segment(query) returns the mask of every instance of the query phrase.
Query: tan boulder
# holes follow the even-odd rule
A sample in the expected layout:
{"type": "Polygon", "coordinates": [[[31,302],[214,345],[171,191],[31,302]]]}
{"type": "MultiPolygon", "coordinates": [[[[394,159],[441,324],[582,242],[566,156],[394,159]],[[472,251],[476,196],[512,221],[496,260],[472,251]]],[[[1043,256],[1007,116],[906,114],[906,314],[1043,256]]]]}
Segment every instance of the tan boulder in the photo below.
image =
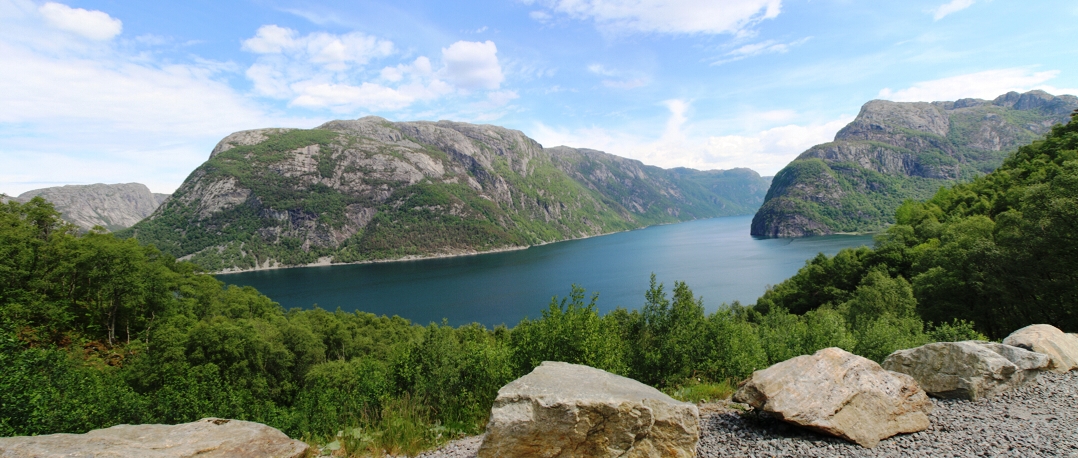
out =
{"type": "Polygon", "coordinates": [[[244,421],[207,418],[194,422],[176,425],[120,425],[81,434],[58,434],[35,436],[0,438],[0,457],[72,457],[76,456],[99,457],[129,457],[152,458],[197,457],[201,458],[220,457],[267,457],[294,458],[304,456],[308,448],[306,443],[291,439],[279,430],[262,424],[244,421]]]}
{"type": "Polygon", "coordinates": [[[799,356],[755,372],[736,392],[733,399],[770,413],[780,419],[790,423],[849,440],[869,448],[876,446],[880,440],[902,433],[911,433],[928,428],[932,404],[927,395],[909,375],[887,371],[875,362],[837,348],[825,348],[812,355],[799,356]]]}
{"type": "Polygon", "coordinates": [[[1062,373],[1078,368],[1078,338],[1073,334],[1066,334],[1054,326],[1043,324],[1038,324],[1025,327],[1015,331],[1003,340],[1003,344],[1019,347],[1047,355],[1051,361],[1048,369],[1062,373]]]}
{"type": "Polygon", "coordinates": [[[887,357],[881,366],[885,369],[911,375],[928,394],[936,397],[966,399],[972,400],[993,396],[1022,386],[1036,378],[1040,371],[1047,368],[1049,361],[1047,355],[993,342],[974,341],[932,343],[911,349],[896,351],[887,357]]]}
{"type": "Polygon", "coordinates": [[[699,434],[699,411],[695,405],[677,401],[657,390],[640,382],[586,366],[557,362],[545,362],[530,373],[501,388],[493,406],[485,437],[478,452],[478,457],[691,457],[695,455],[699,434]]]}

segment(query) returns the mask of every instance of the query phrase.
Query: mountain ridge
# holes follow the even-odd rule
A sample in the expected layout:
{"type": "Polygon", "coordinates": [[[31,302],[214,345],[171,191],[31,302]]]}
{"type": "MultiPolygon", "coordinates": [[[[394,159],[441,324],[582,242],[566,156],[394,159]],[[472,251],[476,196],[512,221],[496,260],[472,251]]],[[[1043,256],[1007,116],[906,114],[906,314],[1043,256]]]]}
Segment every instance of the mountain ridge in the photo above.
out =
{"type": "Polygon", "coordinates": [[[88,185],[69,185],[31,190],[10,199],[24,203],[36,196],[40,196],[53,204],[64,220],[76,225],[82,230],[89,230],[96,226],[100,226],[110,231],[118,231],[132,226],[151,214],[163,202],[168,198],[169,194],[152,193],[146,185],[139,183],[126,183],[108,184],[97,183],[88,185]]]}
{"type": "Polygon", "coordinates": [[[763,200],[768,181],[750,170],[712,171],[664,169],[594,150],[563,147],[545,148],[518,130],[448,121],[391,122],[377,116],[358,119],[330,121],[314,129],[257,129],[232,133],[216,145],[206,163],[195,170],[166,203],[145,220],[122,234],[156,245],[165,252],[216,271],[444,256],[510,249],[660,224],[723,215],[750,214],[763,200]]]}
{"type": "Polygon", "coordinates": [[[1009,152],[1046,134],[1053,125],[1067,121],[1072,110],[1078,109],[1078,98],[1068,95],[1056,96],[1036,90],[1020,94],[1012,91],[991,101],[970,98],[949,102],[894,102],[874,99],[863,106],[856,119],[838,132],[834,141],[811,147],[776,174],[763,204],[754,217],[750,231],[753,236],[772,237],[792,237],[843,232],[874,232],[893,222],[894,210],[906,199],[928,199],[941,186],[970,180],[997,168],[1009,152]]]}

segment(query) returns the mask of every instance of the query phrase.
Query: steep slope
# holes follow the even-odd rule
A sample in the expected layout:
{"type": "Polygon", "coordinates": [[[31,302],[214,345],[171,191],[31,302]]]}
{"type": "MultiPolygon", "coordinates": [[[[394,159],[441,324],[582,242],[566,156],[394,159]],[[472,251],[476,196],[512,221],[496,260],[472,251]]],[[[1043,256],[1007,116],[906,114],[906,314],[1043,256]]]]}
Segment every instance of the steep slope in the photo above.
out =
{"type": "Polygon", "coordinates": [[[993,100],[963,99],[954,102],[900,103],[878,100],[866,103],[855,120],[837,133],[835,141],[815,146],[804,152],[775,176],[763,204],[754,217],[750,231],[754,236],[789,237],[845,232],[877,231],[894,222],[894,210],[906,199],[926,199],[942,186],[968,180],[994,170],[1010,152],[1046,134],[1053,125],[1067,121],[1069,114],[1078,107],[1078,98],[1067,95],[1055,97],[1040,90],[1021,94],[1011,92],[993,100]]]}
{"type": "Polygon", "coordinates": [[[177,257],[186,257],[210,270],[248,269],[322,262],[346,262],[468,253],[518,247],[690,219],[750,213],[761,203],[767,180],[750,171],[668,171],[601,152],[562,147],[547,149],[518,131],[492,126],[441,121],[393,123],[375,116],[357,120],[333,121],[311,130],[267,129],[239,132],[226,137],[214,148],[209,160],[193,172],[172,197],[149,218],[125,233],[177,257]]]}
{"type": "Polygon", "coordinates": [[[96,226],[101,226],[111,231],[116,231],[130,227],[149,216],[169,195],[152,193],[145,185],[138,183],[115,184],[68,185],[27,191],[15,199],[21,202],[27,202],[35,196],[39,196],[52,203],[63,219],[80,227],[86,231],[96,226]]]}

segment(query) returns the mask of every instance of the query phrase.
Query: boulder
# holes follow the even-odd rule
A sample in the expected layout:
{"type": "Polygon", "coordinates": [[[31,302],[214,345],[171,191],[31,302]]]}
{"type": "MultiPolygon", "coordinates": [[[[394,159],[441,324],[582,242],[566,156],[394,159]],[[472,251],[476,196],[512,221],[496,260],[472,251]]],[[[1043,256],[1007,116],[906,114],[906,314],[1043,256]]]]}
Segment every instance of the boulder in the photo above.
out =
{"type": "Polygon", "coordinates": [[[480,458],[524,456],[539,457],[691,457],[695,455],[699,434],[699,411],[695,405],[677,401],[659,391],[640,382],[587,366],[545,361],[530,373],[500,388],[493,406],[485,437],[478,452],[480,458]]]}
{"type": "Polygon", "coordinates": [[[932,343],[911,349],[896,351],[887,357],[881,366],[885,369],[911,375],[929,395],[944,398],[953,398],[973,400],[993,396],[1024,385],[1036,378],[1040,371],[1048,367],[1049,359],[1046,355],[1015,347],[992,342],[974,341],[932,343]]]}
{"type": "Polygon", "coordinates": [[[212,457],[271,457],[292,458],[304,456],[308,448],[306,443],[291,439],[277,429],[262,424],[245,421],[207,418],[194,422],[176,425],[120,425],[81,434],[58,434],[35,436],[0,438],[0,457],[64,457],[75,456],[160,458],[191,457],[207,458],[212,457]]]}
{"type": "Polygon", "coordinates": [[[911,433],[928,428],[932,402],[910,375],[887,371],[875,362],[837,348],[825,348],[813,354],[796,357],[755,372],[736,392],[733,399],[769,413],[786,422],[849,440],[868,448],[875,447],[880,440],[901,433],[911,433]]]}
{"type": "Polygon", "coordinates": [[[1078,337],[1072,334],[1067,334],[1051,325],[1037,324],[1025,327],[1013,332],[1003,340],[1003,344],[1022,348],[1047,355],[1051,360],[1048,369],[1062,373],[1078,368],[1078,337]]]}

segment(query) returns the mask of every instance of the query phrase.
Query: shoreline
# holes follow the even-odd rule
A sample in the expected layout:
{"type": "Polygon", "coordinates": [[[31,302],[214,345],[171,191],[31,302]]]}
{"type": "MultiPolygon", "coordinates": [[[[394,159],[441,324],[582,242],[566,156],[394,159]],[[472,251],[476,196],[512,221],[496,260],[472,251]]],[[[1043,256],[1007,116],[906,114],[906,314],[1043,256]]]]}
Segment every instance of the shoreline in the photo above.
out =
{"type": "Polygon", "coordinates": [[[709,218],[701,218],[675,222],[661,223],[630,229],[583,236],[554,241],[545,242],[524,246],[511,246],[482,251],[475,251],[447,254],[423,255],[412,255],[401,258],[357,261],[336,263],[332,262],[330,257],[322,257],[317,262],[300,265],[282,265],[276,264],[270,267],[257,267],[250,269],[239,269],[233,270],[229,269],[207,273],[213,276],[286,269],[337,266],[382,263],[416,261],[451,258],[525,250],[530,248],[571,241],[581,240],[654,227],[684,223],[708,219],[728,217],[748,216],[746,215],[728,215],[709,218]]]}

